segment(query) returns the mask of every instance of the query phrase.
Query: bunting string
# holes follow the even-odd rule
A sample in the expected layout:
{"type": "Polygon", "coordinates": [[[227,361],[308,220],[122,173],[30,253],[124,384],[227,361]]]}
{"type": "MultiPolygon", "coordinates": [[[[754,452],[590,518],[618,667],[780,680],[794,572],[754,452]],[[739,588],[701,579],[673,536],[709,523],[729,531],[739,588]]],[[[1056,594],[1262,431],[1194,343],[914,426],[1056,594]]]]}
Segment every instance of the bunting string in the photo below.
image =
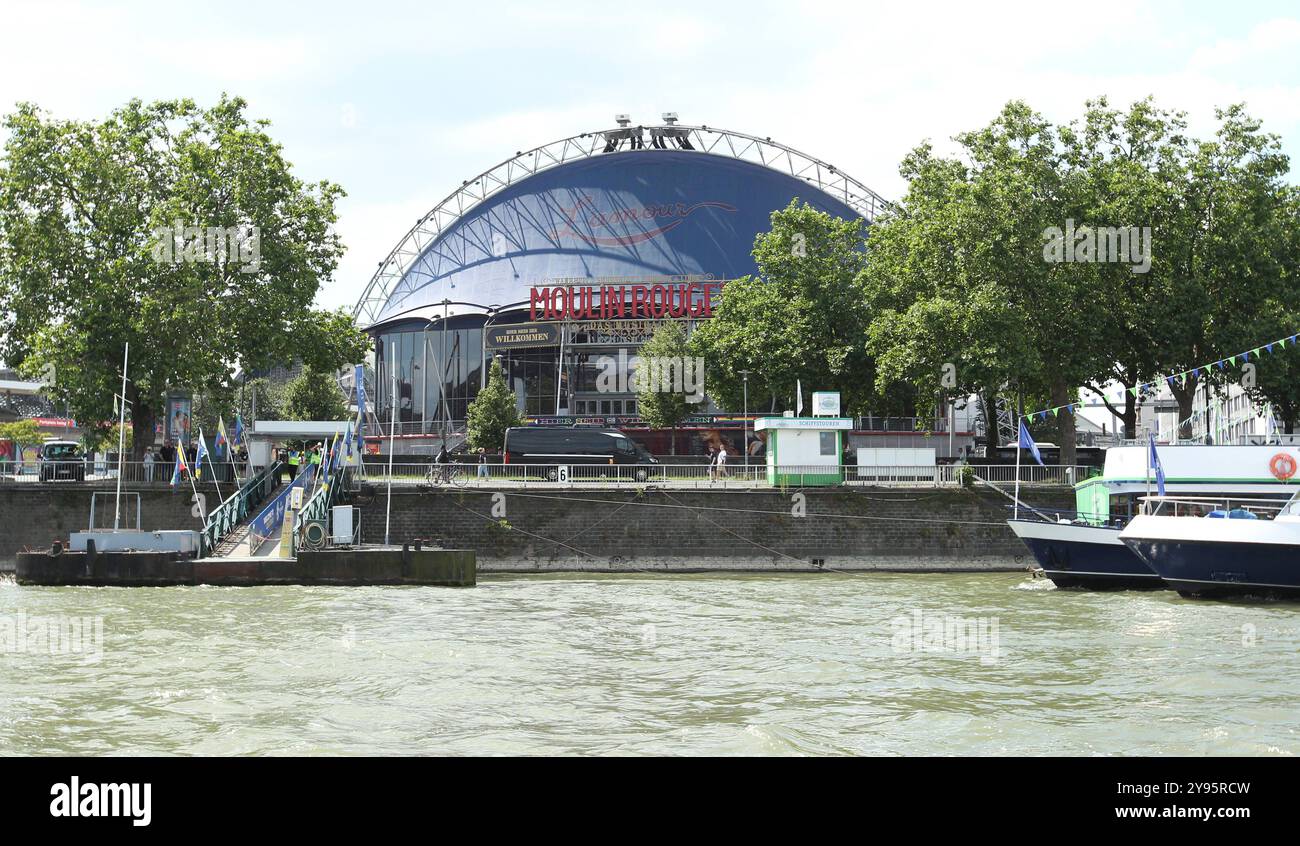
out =
{"type": "MultiPolygon", "coordinates": [[[[1130,387],[1126,390],[1135,397],[1140,396],[1141,392],[1165,385],[1172,387],[1175,383],[1185,384],[1188,378],[1198,377],[1202,371],[1209,372],[1215,369],[1222,371],[1239,361],[1244,364],[1252,360],[1285,348],[1289,345],[1296,345],[1300,332],[1257,346],[1252,349],[1184,371],[1130,387]]],[[[1022,419],[1031,422],[1035,419],[1046,420],[1049,414],[1056,418],[1062,410],[1072,413],[1083,405],[1080,401],[1022,414],[1022,419]]],[[[1121,389],[1116,396],[1111,398],[1114,402],[1123,402],[1125,392],[1121,389]]],[[[1107,396],[1094,391],[1100,396],[1107,396]]]]}

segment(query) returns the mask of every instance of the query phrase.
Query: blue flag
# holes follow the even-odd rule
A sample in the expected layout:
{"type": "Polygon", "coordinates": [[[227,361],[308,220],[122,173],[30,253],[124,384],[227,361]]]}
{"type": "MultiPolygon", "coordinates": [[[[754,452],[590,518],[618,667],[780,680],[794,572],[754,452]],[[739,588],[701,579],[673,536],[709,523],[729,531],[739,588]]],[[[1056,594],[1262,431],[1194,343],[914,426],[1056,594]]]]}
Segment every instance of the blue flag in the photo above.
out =
{"type": "Polygon", "coordinates": [[[201,429],[200,429],[198,442],[195,459],[194,478],[200,480],[202,471],[202,463],[206,457],[211,465],[211,461],[208,448],[201,429]]]}
{"type": "Polygon", "coordinates": [[[1153,434],[1149,433],[1149,467],[1155,471],[1158,495],[1165,496],[1165,475],[1159,459],[1155,441],[1153,434]]]}
{"type": "Polygon", "coordinates": [[[349,422],[346,432],[344,441],[344,445],[347,459],[350,459],[352,455],[353,433],[353,427],[351,422],[349,422]]]}
{"type": "Polygon", "coordinates": [[[242,445],[244,438],[244,428],[241,415],[237,413],[235,421],[234,440],[234,445],[242,445]]]}
{"type": "Polygon", "coordinates": [[[1045,466],[1038,448],[1035,442],[1030,435],[1022,417],[1019,422],[1019,440],[1018,444],[1020,448],[1027,449],[1040,466],[1045,466]]]}
{"type": "Polygon", "coordinates": [[[359,416],[364,422],[366,411],[366,394],[364,384],[364,365],[357,364],[354,370],[354,379],[359,416]]]}

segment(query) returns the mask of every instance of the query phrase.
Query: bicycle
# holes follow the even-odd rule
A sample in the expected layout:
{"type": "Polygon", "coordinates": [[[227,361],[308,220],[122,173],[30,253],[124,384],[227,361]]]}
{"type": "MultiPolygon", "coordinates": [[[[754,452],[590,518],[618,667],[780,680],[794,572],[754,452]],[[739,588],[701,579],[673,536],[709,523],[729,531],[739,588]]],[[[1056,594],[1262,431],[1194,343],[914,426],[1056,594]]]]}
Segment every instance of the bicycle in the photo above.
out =
{"type": "Polygon", "coordinates": [[[450,462],[442,464],[431,463],[425,475],[425,483],[432,486],[445,485],[452,485],[463,488],[468,482],[468,477],[462,465],[456,462],[450,462]]]}

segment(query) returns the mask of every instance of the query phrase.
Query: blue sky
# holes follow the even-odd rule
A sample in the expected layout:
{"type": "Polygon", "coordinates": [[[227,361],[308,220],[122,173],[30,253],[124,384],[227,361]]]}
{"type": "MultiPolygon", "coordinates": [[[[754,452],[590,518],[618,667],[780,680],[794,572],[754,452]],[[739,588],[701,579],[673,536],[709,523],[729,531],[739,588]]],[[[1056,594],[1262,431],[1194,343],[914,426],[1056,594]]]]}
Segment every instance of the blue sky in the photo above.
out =
{"type": "Polygon", "coordinates": [[[338,229],[349,251],[319,301],[330,307],[353,305],[377,264],[415,221],[462,182],[515,153],[562,137],[611,125],[617,111],[647,123],[671,109],[683,120],[771,137],[829,161],[889,198],[903,193],[897,161],[924,138],[944,149],[953,134],[985,124],[1008,99],[1022,98],[1055,121],[1075,119],[1087,98],[1104,95],[1120,105],[1153,93],[1161,105],[1188,111],[1194,131],[1209,132],[1215,106],[1241,101],[1300,158],[1300,5],[1289,3],[782,3],[535,3],[279,3],[32,3],[6,9],[5,49],[0,52],[0,110],[30,99],[60,117],[94,118],[133,97],[155,99],[188,96],[208,104],[224,91],[246,97],[254,116],[266,118],[302,179],[331,179],[346,188],[338,229]]]}

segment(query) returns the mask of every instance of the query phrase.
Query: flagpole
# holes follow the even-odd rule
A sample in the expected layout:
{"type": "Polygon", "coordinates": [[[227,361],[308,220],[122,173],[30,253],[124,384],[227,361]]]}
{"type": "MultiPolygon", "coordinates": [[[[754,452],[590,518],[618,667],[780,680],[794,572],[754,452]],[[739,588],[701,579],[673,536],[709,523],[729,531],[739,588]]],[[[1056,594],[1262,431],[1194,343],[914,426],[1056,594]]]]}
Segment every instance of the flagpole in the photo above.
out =
{"type": "Polygon", "coordinates": [[[123,469],[123,455],[125,447],[124,440],[124,423],[126,404],[125,392],[126,388],[129,353],[129,341],[124,346],[124,354],[122,376],[122,385],[120,398],[119,425],[119,465],[118,469],[115,502],[114,532],[119,531],[121,510],[120,506],[123,469]]]}
{"type": "MultiPolygon", "coordinates": [[[[223,435],[229,463],[232,468],[232,473],[236,481],[237,491],[242,485],[242,481],[238,472],[237,466],[233,460],[234,448],[234,444],[227,438],[223,435]]],[[[224,421],[219,419],[220,427],[224,431],[224,421]]]]}
{"type": "MultiPolygon", "coordinates": [[[[194,469],[188,466],[188,461],[185,461],[185,468],[186,474],[189,478],[194,496],[194,503],[200,507],[200,521],[206,525],[206,512],[201,505],[202,501],[196,487],[194,479],[194,469]]],[[[181,445],[179,448],[183,450],[185,446],[181,445]]]]}
{"type": "Polygon", "coordinates": [[[1148,458],[1146,462],[1146,495],[1147,499],[1144,503],[1143,512],[1149,512],[1151,507],[1149,500],[1151,493],[1151,454],[1154,450],[1154,436],[1149,432],[1149,437],[1148,458]]]}
{"type": "Polygon", "coordinates": [[[1018,425],[1017,434],[1016,463],[1016,473],[1015,488],[1013,506],[1013,519],[1018,519],[1019,497],[1021,457],[1021,431],[1025,424],[1023,418],[1018,416],[1017,421],[1018,425]]]}
{"type": "MultiPolygon", "coordinates": [[[[214,487],[218,494],[219,502],[225,502],[216,479],[215,467],[212,460],[210,451],[206,447],[206,443],[202,429],[200,426],[200,444],[212,470],[213,481],[214,487]]],[[[201,473],[201,462],[202,458],[196,454],[197,461],[195,462],[200,466],[197,468],[201,473]]]]}
{"type": "Polygon", "coordinates": [[[393,460],[397,414],[397,379],[396,356],[396,343],[391,343],[390,348],[390,367],[392,374],[391,406],[390,441],[388,467],[387,496],[385,530],[385,545],[390,545],[391,501],[391,493],[393,473],[393,460]]]}

